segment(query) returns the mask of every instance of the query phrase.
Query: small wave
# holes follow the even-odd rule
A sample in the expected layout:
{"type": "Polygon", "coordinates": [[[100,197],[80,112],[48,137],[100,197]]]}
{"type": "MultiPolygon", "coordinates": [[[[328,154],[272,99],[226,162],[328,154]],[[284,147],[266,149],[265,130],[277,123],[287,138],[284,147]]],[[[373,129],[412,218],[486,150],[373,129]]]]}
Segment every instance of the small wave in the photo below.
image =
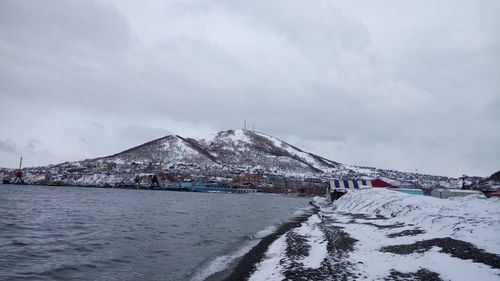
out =
{"type": "Polygon", "coordinates": [[[120,259],[111,259],[110,262],[113,263],[131,263],[131,262],[130,260],[120,259]]]}
{"type": "Polygon", "coordinates": [[[296,210],[293,214],[294,215],[287,220],[279,224],[269,226],[262,230],[252,235],[250,235],[250,239],[261,239],[269,235],[274,233],[279,228],[282,223],[286,223],[304,215],[312,214],[313,206],[309,205],[296,210]]]}
{"type": "Polygon", "coordinates": [[[40,275],[44,276],[48,276],[54,278],[58,278],[60,279],[65,274],[69,272],[77,272],[81,270],[76,266],[67,265],[63,265],[58,267],[47,270],[41,273],[40,275]]]}
{"type": "Polygon", "coordinates": [[[250,235],[250,239],[261,239],[273,233],[277,230],[278,226],[276,225],[271,225],[260,231],[254,234],[250,235]]]}
{"type": "Polygon", "coordinates": [[[78,252],[84,252],[88,253],[93,251],[85,246],[78,246],[76,247],[75,247],[71,250],[78,252]]]}
{"type": "Polygon", "coordinates": [[[305,216],[313,213],[313,206],[309,205],[299,209],[292,214],[294,215],[287,220],[281,223],[269,226],[264,229],[257,232],[249,236],[249,241],[243,246],[237,250],[229,254],[220,256],[211,261],[194,275],[190,280],[193,281],[200,281],[205,280],[213,275],[228,269],[233,265],[235,261],[242,257],[259,244],[262,239],[276,232],[280,227],[284,223],[290,222],[299,217],[305,216]]]}
{"type": "Polygon", "coordinates": [[[312,214],[314,206],[310,205],[310,204],[304,207],[300,208],[293,213],[293,217],[297,217],[302,216],[308,214],[312,214]]]}
{"type": "Polygon", "coordinates": [[[202,246],[211,244],[216,243],[218,242],[215,240],[210,239],[206,239],[201,241],[200,241],[194,244],[196,246],[202,246]]]}
{"type": "Polygon", "coordinates": [[[306,207],[302,208],[298,210],[293,213],[294,217],[296,217],[304,215],[310,213],[312,209],[312,207],[306,207]]]}
{"type": "Polygon", "coordinates": [[[247,242],[244,246],[233,252],[229,254],[220,256],[211,261],[194,275],[190,280],[193,281],[202,281],[206,279],[212,275],[222,271],[229,268],[231,264],[235,262],[239,258],[240,258],[250,251],[250,250],[258,244],[259,240],[252,240],[247,242]]]}
{"type": "Polygon", "coordinates": [[[261,239],[275,232],[278,228],[280,224],[269,226],[262,230],[248,236],[247,239],[249,239],[243,246],[235,251],[228,254],[219,256],[212,260],[206,265],[201,268],[190,280],[193,281],[200,281],[205,280],[209,277],[215,274],[223,271],[231,267],[231,264],[246,254],[261,241],[261,239]]]}
{"type": "Polygon", "coordinates": [[[26,243],[19,241],[14,241],[10,244],[13,246],[26,246],[30,245],[30,243],[26,243]]]}

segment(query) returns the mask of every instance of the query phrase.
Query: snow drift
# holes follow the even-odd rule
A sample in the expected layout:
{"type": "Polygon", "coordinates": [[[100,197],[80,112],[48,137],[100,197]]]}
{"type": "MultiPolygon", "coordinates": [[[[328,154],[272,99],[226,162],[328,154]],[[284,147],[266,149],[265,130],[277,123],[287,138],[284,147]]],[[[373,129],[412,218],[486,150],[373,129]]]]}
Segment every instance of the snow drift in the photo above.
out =
{"type": "Polygon", "coordinates": [[[383,189],[370,189],[350,192],[333,203],[333,209],[338,212],[363,214],[373,217],[378,215],[389,218],[383,222],[388,225],[400,223],[404,223],[413,228],[417,227],[426,231],[426,236],[440,237],[451,237],[472,243],[488,251],[500,255],[500,200],[496,198],[485,199],[485,197],[473,195],[459,198],[442,199],[426,196],[410,195],[395,191],[383,189]]]}
{"type": "Polygon", "coordinates": [[[315,203],[321,206],[320,211],[298,227],[281,236],[271,244],[262,261],[257,265],[249,280],[440,280],[498,280],[500,273],[500,200],[493,198],[488,199],[482,196],[470,196],[454,199],[441,199],[417,195],[411,195],[387,189],[352,190],[330,205],[322,198],[315,198],[315,203]]]}

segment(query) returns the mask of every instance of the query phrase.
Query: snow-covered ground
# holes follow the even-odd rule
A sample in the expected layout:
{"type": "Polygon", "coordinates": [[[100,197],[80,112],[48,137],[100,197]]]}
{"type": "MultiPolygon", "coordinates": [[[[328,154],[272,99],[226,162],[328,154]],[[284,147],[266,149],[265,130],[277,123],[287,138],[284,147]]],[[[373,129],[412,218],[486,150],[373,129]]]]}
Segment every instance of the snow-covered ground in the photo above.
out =
{"type": "Polygon", "coordinates": [[[315,201],[322,206],[320,212],[298,227],[283,235],[270,246],[263,259],[257,266],[250,280],[281,280],[298,278],[303,280],[500,280],[500,200],[496,198],[487,199],[476,195],[445,200],[426,196],[411,195],[384,189],[370,189],[350,192],[332,204],[328,204],[318,197],[315,201]]]}
{"type": "Polygon", "coordinates": [[[283,273],[291,266],[295,263],[300,264],[300,267],[307,269],[316,269],[320,267],[322,262],[327,256],[327,240],[322,232],[319,228],[318,224],[322,221],[316,213],[299,227],[294,229],[277,239],[269,248],[266,254],[268,258],[261,262],[256,270],[249,280],[253,281],[270,280],[281,280],[286,279],[283,273]],[[306,244],[310,246],[308,250],[308,255],[302,255],[299,253],[294,254],[294,259],[287,255],[287,240],[296,235],[304,238],[306,244]]]}

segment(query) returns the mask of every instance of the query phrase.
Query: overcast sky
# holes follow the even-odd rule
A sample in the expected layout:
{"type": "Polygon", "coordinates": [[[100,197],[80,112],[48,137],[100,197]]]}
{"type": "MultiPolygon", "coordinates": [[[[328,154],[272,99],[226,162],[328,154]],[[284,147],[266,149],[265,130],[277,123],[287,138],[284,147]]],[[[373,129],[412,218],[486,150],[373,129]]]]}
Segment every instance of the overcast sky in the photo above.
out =
{"type": "Polygon", "coordinates": [[[27,167],[109,155],[153,139],[174,133],[187,137],[208,136],[222,130],[242,128],[244,120],[255,129],[289,142],[303,149],[343,163],[451,176],[466,174],[487,176],[500,169],[500,0],[404,1],[313,1],[309,0],[135,1],[0,0],[0,167],[16,167],[21,154],[27,167]]]}

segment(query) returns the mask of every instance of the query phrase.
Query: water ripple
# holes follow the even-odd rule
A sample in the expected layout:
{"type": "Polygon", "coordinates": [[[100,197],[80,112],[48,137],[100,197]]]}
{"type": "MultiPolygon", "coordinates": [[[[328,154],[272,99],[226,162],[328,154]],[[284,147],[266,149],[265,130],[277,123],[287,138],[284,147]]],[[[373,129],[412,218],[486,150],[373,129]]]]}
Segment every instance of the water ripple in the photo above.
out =
{"type": "Polygon", "coordinates": [[[244,242],[241,237],[247,237],[292,215],[295,210],[305,205],[308,200],[303,198],[287,198],[278,196],[214,194],[60,187],[0,185],[0,280],[184,280],[188,274],[212,259],[238,248],[244,242]]]}

